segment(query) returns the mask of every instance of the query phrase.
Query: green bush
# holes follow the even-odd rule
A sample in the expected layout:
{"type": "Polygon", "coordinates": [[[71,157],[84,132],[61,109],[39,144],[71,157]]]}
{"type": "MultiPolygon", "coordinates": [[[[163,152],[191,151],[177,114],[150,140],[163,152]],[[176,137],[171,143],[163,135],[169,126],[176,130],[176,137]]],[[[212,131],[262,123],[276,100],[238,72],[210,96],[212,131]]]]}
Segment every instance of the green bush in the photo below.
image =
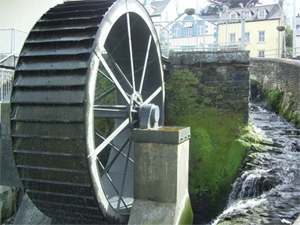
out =
{"type": "Polygon", "coordinates": [[[267,107],[268,109],[278,113],[280,108],[281,98],[281,94],[279,90],[276,90],[276,91],[268,93],[268,102],[267,107]]]}

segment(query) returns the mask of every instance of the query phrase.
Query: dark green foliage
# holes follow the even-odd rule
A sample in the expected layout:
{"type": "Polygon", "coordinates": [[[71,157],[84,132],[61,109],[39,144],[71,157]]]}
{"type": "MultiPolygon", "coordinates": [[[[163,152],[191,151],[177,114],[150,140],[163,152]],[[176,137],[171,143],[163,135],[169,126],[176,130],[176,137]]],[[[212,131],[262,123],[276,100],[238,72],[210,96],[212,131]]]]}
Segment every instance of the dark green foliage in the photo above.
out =
{"type": "Polygon", "coordinates": [[[287,26],[285,30],[286,34],[286,47],[288,47],[292,48],[293,46],[293,31],[290,26],[287,26]]]}
{"type": "Polygon", "coordinates": [[[293,31],[290,26],[287,26],[285,30],[286,34],[286,45],[287,57],[290,57],[290,59],[293,55],[293,31]]]}
{"type": "Polygon", "coordinates": [[[211,5],[209,5],[203,8],[199,11],[200,15],[204,16],[207,15],[214,15],[218,13],[218,8],[215,7],[211,5]]]}
{"type": "Polygon", "coordinates": [[[276,91],[268,93],[268,102],[267,107],[268,109],[278,113],[280,109],[281,94],[279,90],[276,90],[276,91]]]}
{"type": "Polygon", "coordinates": [[[207,0],[211,3],[211,7],[216,8],[218,12],[222,12],[223,10],[224,5],[228,6],[230,8],[234,8],[244,6],[242,7],[246,7],[254,6],[258,3],[258,0],[254,0],[250,2],[250,4],[247,3],[250,1],[248,0],[207,0]],[[248,6],[246,5],[248,4],[248,6]]]}

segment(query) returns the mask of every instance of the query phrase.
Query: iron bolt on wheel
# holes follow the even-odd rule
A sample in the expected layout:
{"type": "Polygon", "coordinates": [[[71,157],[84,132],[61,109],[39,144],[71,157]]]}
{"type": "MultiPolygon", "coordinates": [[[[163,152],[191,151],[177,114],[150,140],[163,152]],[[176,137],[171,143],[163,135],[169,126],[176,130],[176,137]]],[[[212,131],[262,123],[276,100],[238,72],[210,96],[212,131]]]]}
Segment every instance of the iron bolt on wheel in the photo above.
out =
{"type": "Polygon", "coordinates": [[[133,203],[133,182],[134,146],[132,134],[133,128],[140,126],[140,119],[146,117],[162,125],[164,120],[164,85],[161,58],[158,40],[154,27],[148,14],[140,3],[135,0],[103,1],[93,1],[68,2],[50,9],[36,24],[31,31],[23,47],[16,70],[12,98],[12,137],[14,154],[20,177],[28,194],[36,206],[45,214],[58,220],[70,223],[99,223],[106,220],[112,223],[126,223],[133,203]]]}

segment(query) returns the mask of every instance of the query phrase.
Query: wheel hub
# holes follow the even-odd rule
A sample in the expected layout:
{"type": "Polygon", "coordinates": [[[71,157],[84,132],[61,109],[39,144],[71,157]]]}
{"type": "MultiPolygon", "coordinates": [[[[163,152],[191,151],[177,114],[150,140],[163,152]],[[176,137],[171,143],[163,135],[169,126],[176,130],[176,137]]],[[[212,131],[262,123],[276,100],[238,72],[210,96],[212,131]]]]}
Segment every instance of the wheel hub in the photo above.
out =
{"type": "Polygon", "coordinates": [[[144,104],[146,105],[141,105],[139,108],[139,128],[144,129],[154,129],[158,127],[158,123],[160,115],[160,111],[158,106],[153,104],[144,104]]]}
{"type": "Polygon", "coordinates": [[[131,97],[129,115],[130,122],[133,128],[150,129],[154,129],[158,127],[158,124],[160,115],[160,111],[158,106],[154,104],[143,104],[143,100],[141,94],[137,92],[134,92],[131,97]],[[138,123],[136,124],[132,123],[137,119],[138,123]]]}

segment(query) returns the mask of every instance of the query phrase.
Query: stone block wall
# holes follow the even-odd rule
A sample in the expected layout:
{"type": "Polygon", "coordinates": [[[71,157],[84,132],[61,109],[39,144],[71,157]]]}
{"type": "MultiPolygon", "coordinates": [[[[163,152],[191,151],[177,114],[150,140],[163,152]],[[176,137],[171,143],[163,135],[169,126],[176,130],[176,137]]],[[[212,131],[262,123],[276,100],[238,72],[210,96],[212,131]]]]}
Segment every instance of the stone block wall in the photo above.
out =
{"type": "Polygon", "coordinates": [[[283,116],[299,125],[300,125],[300,61],[289,59],[281,59],[259,58],[250,58],[250,65],[249,69],[250,73],[250,78],[255,80],[259,82],[262,88],[268,92],[279,90],[282,94],[282,99],[281,103],[280,112],[283,116]]]}
{"type": "Polygon", "coordinates": [[[249,62],[249,52],[245,51],[236,51],[232,52],[186,52],[170,53],[170,72],[182,69],[187,69],[196,74],[199,79],[198,90],[198,96],[201,97],[205,105],[212,106],[216,106],[221,111],[240,111],[244,112],[244,120],[246,124],[248,122],[249,106],[249,74],[248,70],[249,62]]]}

